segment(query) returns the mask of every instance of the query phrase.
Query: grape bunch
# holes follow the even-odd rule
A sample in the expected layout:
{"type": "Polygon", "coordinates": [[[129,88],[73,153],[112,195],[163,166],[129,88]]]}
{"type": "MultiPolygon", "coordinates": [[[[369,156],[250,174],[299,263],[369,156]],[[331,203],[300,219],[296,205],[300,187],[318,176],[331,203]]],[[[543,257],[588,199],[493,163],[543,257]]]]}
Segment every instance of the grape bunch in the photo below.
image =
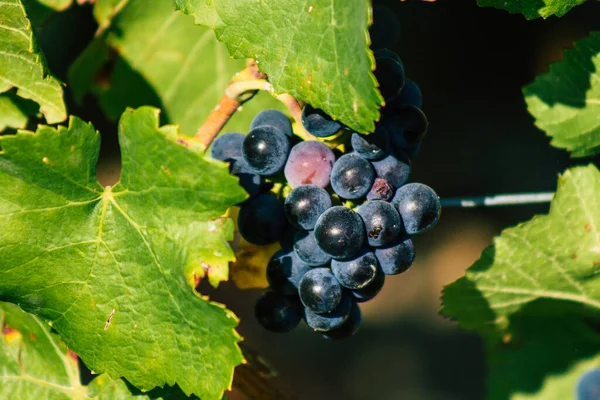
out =
{"type": "Polygon", "coordinates": [[[415,249],[411,237],[428,231],[437,223],[441,210],[438,195],[429,187],[420,183],[408,183],[411,170],[411,159],[417,154],[429,123],[421,110],[422,100],[420,89],[413,81],[406,79],[402,62],[394,52],[384,49],[375,51],[377,66],[375,73],[386,104],[375,130],[369,136],[356,133],[331,118],[321,110],[305,105],[302,112],[302,125],[314,140],[302,140],[294,134],[290,120],[277,110],[263,110],[252,121],[248,134],[226,133],[216,139],[211,149],[211,157],[229,162],[231,174],[235,175],[250,196],[241,206],[238,216],[238,228],[242,237],[252,244],[262,245],[279,241],[282,248],[273,255],[265,269],[270,287],[256,303],[256,316],[262,327],[274,332],[287,332],[296,327],[302,319],[313,329],[332,339],[344,338],[355,333],[360,325],[361,316],[358,304],[374,298],[383,287],[386,275],[395,275],[406,271],[414,261],[415,249]]]}

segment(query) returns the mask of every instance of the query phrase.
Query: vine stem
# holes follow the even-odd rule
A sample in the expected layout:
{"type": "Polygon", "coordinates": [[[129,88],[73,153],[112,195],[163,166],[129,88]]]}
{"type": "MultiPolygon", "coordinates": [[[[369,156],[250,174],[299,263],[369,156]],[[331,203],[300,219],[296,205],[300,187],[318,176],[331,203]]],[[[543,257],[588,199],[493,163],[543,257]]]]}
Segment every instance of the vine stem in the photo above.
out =
{"type": "Polygon", "coordinates": [[[489,196],[468,197],[448,198],[441,199],[442,207],[458,207],[463,208],[486,207],[521,205],[544,203],[550,202],[554,196],[554,192],[538,192],[536,193],[504,194],[489,196]]]}
{"type": "Polygon", "coordinates": [[[218,134],[227,122],[240,107],[243,103],[249,100],[260,90],[267,91],[279,100],[287,107],[295,121],[301,124],[301,106],[297,100],[288,94],[275,95],[272,86],[266,79],[266,75],[260,72],[256,63],[252,60],[248,60],[245,68],[234,77],[228,84],[224,94],[217,105],[211,112],[203,124],[199,129],[195,135],[195,139],[199,141],[207,148],[218,134]]]}

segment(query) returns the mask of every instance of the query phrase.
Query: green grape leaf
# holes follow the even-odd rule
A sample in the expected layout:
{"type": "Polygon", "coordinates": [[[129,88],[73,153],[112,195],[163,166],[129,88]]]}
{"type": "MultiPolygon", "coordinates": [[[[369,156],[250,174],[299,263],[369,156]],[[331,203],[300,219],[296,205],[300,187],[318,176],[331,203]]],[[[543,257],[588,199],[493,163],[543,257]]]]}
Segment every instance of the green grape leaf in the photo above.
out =
{"type": "MultiPolygon", "coordinates": [[[[579,317],[566,315],[561,317],[545,318],[536,317],[531,314],[525,313],[511,321],[512,334],[505,342],[491,349],[489,357],[488,400],[534,400],[561,400],[573,398],[577,382],[583,373],[600,365],[600,336],[583,321],[579,317]]],[[[545,306],[552,306],[552,302],[547,302],[545,306]]]]}
{"type": "Polygon", "coordinates": [[[66,119],[66,111],[63,99],[63,91],[60,83],[46,71],[43,56],[38,50],[30,23],[20,0],[3,0],[0,5],[0,94],[13,88],[17,88],[17,95],[23,98],[33,100],[39,104],[41,113],[45,116],[47,122],[52,124],[60,122],[66,119]]]}
{"type": "Polygon", "coordinates": [[[478,5],[482,7],[492,7],[505,10],[514,14],[523,14],[528,19],[535,19],[541,17],[545,19],[551,16],[556,16],[560,17],[564,15],[574,7],[585,2],[587,0],[528,0],[510,1],[504,0],[477,0],[478,5]]]}
{"type": "Polygon", "coordinates": [[[120,180],[114,187],[101,187],[96,179],[95,168],[101,138],[91,125],[72,117],[68,128],[39,127],[36,133],[26,131],[0,138],[0,245],[0,300],[14,303],[48,321],[69,347],[74,350],[93,371],[124,378],[143,391],[177,383],[186,394],[194,393],[203,399],[218,399],[231,384],[234,367],[244,360],[237,344],[241,337],[235,332],[237,318],[222,306],[209,302],[194,291],[192,284],[196,276],[226,268],[234,255],[225,243],[232,238],[233,223],[222,216],[229,207],[247,198],[224,163],[204,159],[201,145],[178,136],[176,126],[158,126],[158,110],[149,107],[125,111],[119,125],[122,168],[120,180]]]}
{"type": "Polygon", "coordinates": [[[73,2],[73,0],[34,0],[37,2],[46,7],[53,9],[53,10],[60,11],[64,10],[70,6],[73,2]]]}
{"type": "Polygon", "coordinates": [[[277,93],[287,93],[320,109],[357,131],[370,133],[374,128],[374,121],[379,119],[379,106],[383,104],[383,100],[376,87],[376,80],[372,72],[374,60],[370,50],[367,30],[370,18],[370,2],[363,0],[353,2],[350,7],[345,0],[328,1],[324,0],[307,1],[299,0],[266,0],[258,2],[254,0],[174,0],[175,8],[195,16],[196,23],[213,27],[219,41],[225,42],[233,58],[254,58],[262,71],[268,75],[270,82],[277,93]]]}
{"type": "Polygon", "coordinates": [[[600,150],[600,121],[598,117],[600,110],[600,76],[597,71],[600,67],[600,32],[593,32],[590,36],[577,42],[574,49],[565,50],[564,59],[551,65],[549,72],[537,77],[535,81],[524,88],[524,95],[530,112],[536,120],[536,125],[552,138],[552,145],[565,149],[572,153],[572,157],[585,157],[597,154],[600,150]]]}
{"type": "Polygon", "coordinates": [[[10,91],[5,93],[0,94],[0,133],[7,128],[11,128],[16,129],[25,127],[28,121],[29,116],[36,114],[38,110],[37,103],[18,97],[14,91],[10,91]]]}
{"type": "MultiPolygon", "coordinates": [[[[90,45],[72,67],[69,76],[69,81],[77,99],[81,100],[85,94],[91,92],[99,98],[100,105],[108,116],[117,119],[126,108],[150,104],[162,108],[166,122],[178,124],[184,134],[193,134],[203,123],[223,95],[230,79],[245,66],[244,61],[231,59],[224,45],[218,42],[209,28],[199,28],[193,25],[191,17],[174,11],[168,0],[129,0],[128,4],[119,12],[103,35],[90,45]]],[[[253,117],[260,111],[266,108],[284,109],[283,105],[268,93],[261,93],[245,104],[228,122],[225,129],[246,132],[253,117]]]]}
{"type": "MultiPolygon", "coordinates": [[[[535,217],[530,221],[513,228],[506,229],[467,271],[465,276],[444,288],[442,313],[458,321],[465,328],[477,330],[492,336],[495,330],[504,330],[510,315],[526,305],[541,299],[553,299],[572,307],[571,313],[582,315],[596,315],[600,310],[600,210],[600,173],[594,165],[579,167],[568,170],[559,179],[557,192],[554,198],[548,215],[535,217]]],[[[552,311],[558,313],[562,312],[555,306],[552,311]]]]}
{"type": "Polygon", "coordinates": [[[94,5],[93,14],[95,18],[99,25],[99,30],[103,30],[107,28],[110,24],[112,20],[127,4],[130,0],[95,0],[94,5]]]}
{"type": "Polygon", "coordinates": [[[183,393],[176,387],[158,391],[150,391],[151,397],[130,386],[123,379],[113,379],[106,374],[98,375],[85,387],[80,382],[80,374],[76,356],[64,344],[57,335],[51,333],[49,326],[37,317],[22,310],[16,305],[0,302],[0,396],[4,398],[29,400],[34,398],[55,399],[80,399],[111,400],[115,399],[126,400],[131,399],[184,398],[183,393]]]}

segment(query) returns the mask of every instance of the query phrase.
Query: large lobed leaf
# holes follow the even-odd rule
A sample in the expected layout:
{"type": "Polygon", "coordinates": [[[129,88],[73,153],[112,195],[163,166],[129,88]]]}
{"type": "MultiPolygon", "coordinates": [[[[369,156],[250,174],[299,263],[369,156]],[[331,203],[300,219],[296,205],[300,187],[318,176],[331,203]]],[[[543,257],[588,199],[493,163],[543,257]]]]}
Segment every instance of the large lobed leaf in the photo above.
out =
{"type": "MultiPolygon", "coordinates": [[[[112,118],[117,119],[127,106],[154,105],[162,109],[168,122],[179,124],[183,133],[192,134],[199,128],[223,95],[230,79],[245,66],[244,60],[231,60],[224,45],[218,42],[209,28],[199,28],[193,25],[191,18],[173,10],[169,0],[129,0],[113,20],[103,35],[95,40],[76,62],[70,72],[69,81],[76,96],[80,101],[85,93],[90,92],[98,96],[102,109],[112,118]]],[[[265,108],[282,108],[282,104],[267,93],[262,93],[242,107],[226,125],[225,129],[246,132],[254,115],[265,108]]]]}
{"type": "Polygon", "coordinates": [[[522,14],[528,19],[543,18],[547,18],[551,16],[556,16],[560,17],[564,15],[574,7],[585,2],[587,0],[477,0],[478,5],[484,7],[494,7],[499,9],[503,9],[511,13],[522,14]]]}
{"type": "Polygon", "coordinates": [[[81,384],[77,357],[71,353],[57,335],[51,333],[49,326],[34,315],[26,313],[14,304],[0,302],[0,398],[20,400],[39,399],[82,399],[109,400],[118,399],[125,400],[134,399],[143,400],[163,398],[185,398],[177,387],[151,392],[151,397],[140,392],[121,379],[113,379],[106,374],[96,376],[86,387],[81,384]]]}
{"type": "Polygon", "coordinates": [[[25,99],[31,99],[40,105],[40,110],[49,124],[57,123],[66,119],[66,111],[63,99],[63,91],[59,82],[46,72],[43,56],[36,47],[35,40],[30,23],[20,0],[3,0],[0,5],[0,93],[5,92],[13,88],[17,88],[17,95],[25,99]]]}
{"type": "Polygon", "coordinates": [[[194,15],[197,23],[214,28],[217,38],[226,44],[233,58],[247,57],[256,59],[262,71],[266,73],[276,92],[289,94],[322,109],[334,118],[361,132],[371,132],[379,115],[378,107],[384,102],[376,88],[376,81],[371,71],[375,63],[370,51],[367,31],[370,15],[370,2],[366,0],[355,1],[350,4],[345,0],[317,0],[308,2],[301,0],[266,0],[258,2],[254,0],[174,0],[175,7],[185,13],[194,15]]]}
{"type": "Polygon", "coordinates": [[[551,136],[553,145],[570,151],[574,157],[581,157],[592,156],[600,151],[600,75],[597,70],[600,66],[600,32],[593,32],[590,36],[577,42],[575,48],[565,51],[564,60],[551,65],[548,73],[538,76],[534,82],[524,88],[525,99],[530,113],[535,117],[537,126],[551,136]]]}
{"type": "Polygon", "coordinates": [[[231,312],[198,296],[190,285],[194,278],[205,273],[226,276],[227,263],[234,257],[226,241],[232,237],[233,223],[220,217],[228,207],[244,199],[245,195],[223,163],[205,160],[199,147],[178,137],[175,126],[158,127],[158,110],[147,107],[128,111],[121,118],[119,133],[123,167],[120,181],[113,188],[100,186],[94,177],[100,139],[91,125],[72,117],[68,128],[39,127],[37,133],[25,132],[0,138],[0,231],[0,300],[12,302],[50,322],[68,346],[74,350],[93,371],[109,373],[113,377],[123,377],[142,390],[177,383],[186,394],[194,393],[204,399],[217,399],[230,386],[234,367],[243,361],[237,343],[240,339],[234,328],[238,322],[231,312]]]}
{"type": "Polygon", "coordinates": [[[600,197],[600,173],[594,165],[569,169],[561,178],[548,215],[535,217],[530,221],[504,231],[467,271],[465,276],[444,288],[442,313],[455,320],[462,326],[484,334],[490,346],[490,399],[558,398],[572,390],[581,370],[590,366],[590,359],[598,359],[598,339],[583,319],[597,319],[600,311],[600,197]],[[547,376],[558,373],[559,377],[547,376]]]}

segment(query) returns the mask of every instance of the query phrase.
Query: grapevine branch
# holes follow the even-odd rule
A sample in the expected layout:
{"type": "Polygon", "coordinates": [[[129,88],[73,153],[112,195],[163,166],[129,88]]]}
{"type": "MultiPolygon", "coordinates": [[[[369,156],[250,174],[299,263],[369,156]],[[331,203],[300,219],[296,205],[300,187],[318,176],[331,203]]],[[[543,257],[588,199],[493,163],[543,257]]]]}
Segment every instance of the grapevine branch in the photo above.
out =
{"type": "Polygon", "coordinates": [[[555,192],[540,192],[538,193],[504,194],[488,196],[449,198],[445,198],[441,199],[442,207],[458,207],[463,208],[486,207],[534,204],[551,202],[555,192]]]}
{"type": "MultiPolygon", "coordinates": [[[[207,148],[223,127],[244,102],[248,101],[260,90],[264,90],[273,94],[273,89],[270,83],[266,79],[266,75],[260,72],[255,61],[249,60],[245,68],[230,81],[223,96],[215,108],[213,109],[204,123],[199,129],[195,135],[195,139],[201,142],[207,148]]],[[[300,122],[301,114],[301,106],[295,98],[287,94],[274,95],[279,100],[287,107],[295,121],[300,122]]]]}

